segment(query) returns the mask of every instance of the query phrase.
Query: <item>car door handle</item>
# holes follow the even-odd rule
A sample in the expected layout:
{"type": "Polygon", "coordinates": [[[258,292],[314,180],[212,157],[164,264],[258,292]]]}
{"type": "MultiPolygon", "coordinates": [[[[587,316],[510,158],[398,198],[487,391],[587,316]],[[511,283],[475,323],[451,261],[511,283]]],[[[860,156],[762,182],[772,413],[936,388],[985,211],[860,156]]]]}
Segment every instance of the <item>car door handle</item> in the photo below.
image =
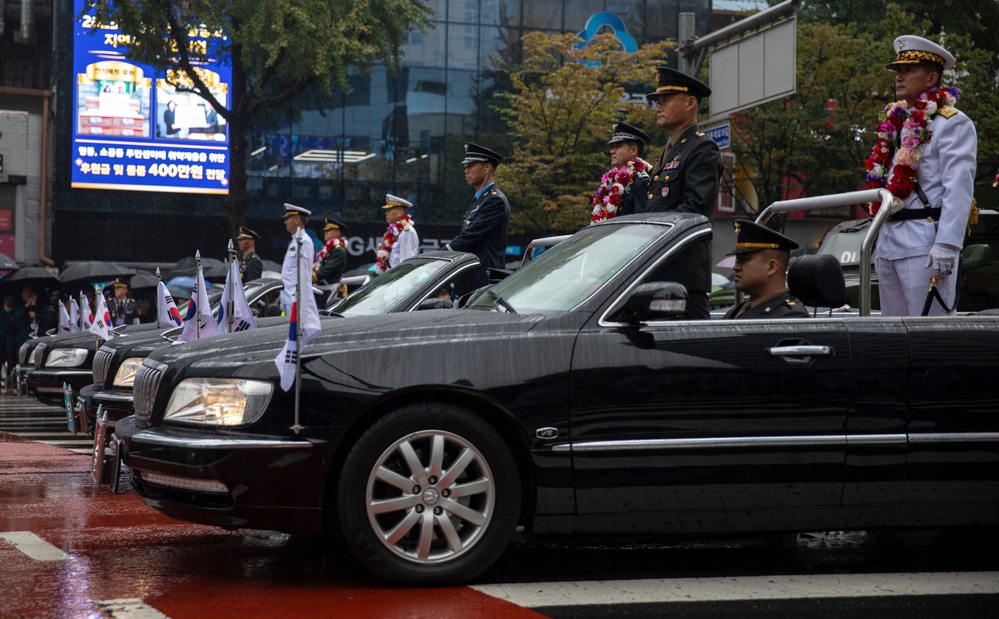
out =
{"type": "Polygon", "coordinates": [[[809,363],[813,357],[822,356],[831,356],[835,353],[832,348],[828,346],[814,345],[788,345],[784,346],[776,346],[767,349],[767,353],[772,356],[778,356],[783,358],[790,363],[809,363]]]}

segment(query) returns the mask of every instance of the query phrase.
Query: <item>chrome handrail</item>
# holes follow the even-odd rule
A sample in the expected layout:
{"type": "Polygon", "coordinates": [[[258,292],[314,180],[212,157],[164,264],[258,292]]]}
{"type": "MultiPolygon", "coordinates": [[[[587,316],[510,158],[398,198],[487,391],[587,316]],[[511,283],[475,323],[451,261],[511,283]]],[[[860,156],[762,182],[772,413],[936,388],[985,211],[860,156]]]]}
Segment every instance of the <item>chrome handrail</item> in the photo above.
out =
{"type": "Polygon", "coordinates": [[[757,216],[756,222],[762,224],[769,220],[773,214],[820,209],[880,201],[881,206],[863,240],[860,254],[859,309],[860,316],[869,316],[871,301],[871,282],[870,263],[873,246],[881,227],[888,217],[893,196],[888,190],[882,188],[773,202],[757,216]]]}

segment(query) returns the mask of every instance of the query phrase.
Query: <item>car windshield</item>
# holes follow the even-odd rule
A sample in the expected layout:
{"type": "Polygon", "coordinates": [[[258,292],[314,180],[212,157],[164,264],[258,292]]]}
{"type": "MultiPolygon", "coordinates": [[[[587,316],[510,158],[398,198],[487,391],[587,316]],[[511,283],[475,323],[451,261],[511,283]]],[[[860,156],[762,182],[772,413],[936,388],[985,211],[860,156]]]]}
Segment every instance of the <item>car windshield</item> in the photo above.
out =
{"type": "Polygon", "coordinates": [[[859,265],[861,246],[872,219],[868,219],[853,225],[835,228],[829,232],[823,240],[818,250],[818,254],[832,254],[840,261],[841,265],[859,265]]]}
{"type": "Polygon", "coordinates": [[[448,266],[451,261],[438,259],[406,261],[390,269],[359,289],[331,309],[333,312],[346,316],[383,314],[389,312],[400,302],[435,274],[448,266]]]}
{"type": "Polygon", "coordinates": [[[608,224],[587,228],[551,248],[490,289],[494,294],[478,296],[468,307],[502,311],[505,302],[518,313],[536,311],[568,311],[597,291],[636,256],[664,234],[664,226],[655,224],[608,224]]]}

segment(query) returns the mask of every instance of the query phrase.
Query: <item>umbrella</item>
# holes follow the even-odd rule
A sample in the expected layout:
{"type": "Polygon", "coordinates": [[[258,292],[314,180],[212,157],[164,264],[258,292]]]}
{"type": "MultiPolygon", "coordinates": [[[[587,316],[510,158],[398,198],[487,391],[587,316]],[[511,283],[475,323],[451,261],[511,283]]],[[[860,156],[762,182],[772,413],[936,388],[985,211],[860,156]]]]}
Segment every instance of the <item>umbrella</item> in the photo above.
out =
{"type": "Polygon", "coordinates": [[[75,264],[67,268],[61,273],[59,278],[63,283],[76,282],[83,280],[90,281],[96,281],[112,279],[121,276],[130,276],[136,274],[135,270],[113,263],[101,261],[88,261],[75,264]]]}
{"type": "Polygon", "coordinates": [[[715,266],[723,268],[733,268],[735,265],[735,255],[728,255],[721,260],[717,262],[715,266]]]}
{"type": "Polygon", "coordinates": [[[20,267],[13,259],[8,256],[4,254],[0,253],[0,270],[18,270],[20,267]]]}
{"type": "Polygon", "coordinates": [[[204,277],[207,279],[224,281],[228,274],[229,270],[229,266],[226,262],[218,265],[213,265],[204,268],[204,277]]]}
{"type": "Polygon", "coordinates": [[[159,278],[155,275],[147,273],[138,273],[132,277],[130,281],[130,286],[133,290],[137,289],[154,288],[158,286],[159,278]]]}
{"type": "MultiPolygon", "coordinates": [[[[170,272],[172,276],[191,276],[196,275],[197,271],[196,259],[193,257],[186,257],[176,263],[170,272]]],[[[213,258],[209,258],[201,257],[201,264],[204,270],[212,266],[225,265],[223,261],[213,258]]]]}
{"type": "MultiPolygon", "coordinates": [[[[173,278],[166,282],[169,288],[178,288],[187,290],[185,298],[190,298],[190,292],[196,284],[196,276],[179,276],[173,278]]],[[[214,287],[210,282],[206,282],[206,289],[209,290],[213,289],[214,287]]]]}
{"type": "Polygon", "coordinates": [[[262,260],[263,270],[266,271],[272,271],[281,272],[282,269],[282,265],[274,261],[268,260],[262,260]]]}
{"type": "Polygon", "coordinates": [[[60,283],[59,277],[46,268],[42,267],[26,267],[12,273],[1,280],[0,283],[35,286],[47,286],[60,283]]]}

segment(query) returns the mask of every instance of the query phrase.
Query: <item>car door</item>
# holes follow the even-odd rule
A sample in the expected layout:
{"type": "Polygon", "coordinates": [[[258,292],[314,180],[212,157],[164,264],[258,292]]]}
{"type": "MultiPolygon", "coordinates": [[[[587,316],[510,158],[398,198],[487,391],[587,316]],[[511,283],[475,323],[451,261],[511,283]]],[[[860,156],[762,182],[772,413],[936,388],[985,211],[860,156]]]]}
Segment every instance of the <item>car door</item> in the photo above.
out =
{"type": "Polygon", "coordinates": [[[953,317],[905,319],[911,343],[912,367],[910,386],[910,413],[904,501],[914,507],[922,505],[960,507],[961,514],[976,521],[975,509],[985,509],[993,522],[997,517],[996,503],[999,499],[999,390],[995,385],[999,372],[999,316],[957,316],[953,317]]]}
{"type": "MultiPolygon", "coordinates": [[[[613,314],[597,314],[579,334],[573,356],[570,380],[571,446],[578,513],[640,512],[813,508],[839,505],[844,481],[845,429],[848,395],[845,386],[850,370],[849,336],[842,318],[679,321],[636,326],[613,321],[613,314]]],[[[668,281],[670,260],[683,261],[682,251],[651,270],[657,273],[644,281],[668,281]]]]}

